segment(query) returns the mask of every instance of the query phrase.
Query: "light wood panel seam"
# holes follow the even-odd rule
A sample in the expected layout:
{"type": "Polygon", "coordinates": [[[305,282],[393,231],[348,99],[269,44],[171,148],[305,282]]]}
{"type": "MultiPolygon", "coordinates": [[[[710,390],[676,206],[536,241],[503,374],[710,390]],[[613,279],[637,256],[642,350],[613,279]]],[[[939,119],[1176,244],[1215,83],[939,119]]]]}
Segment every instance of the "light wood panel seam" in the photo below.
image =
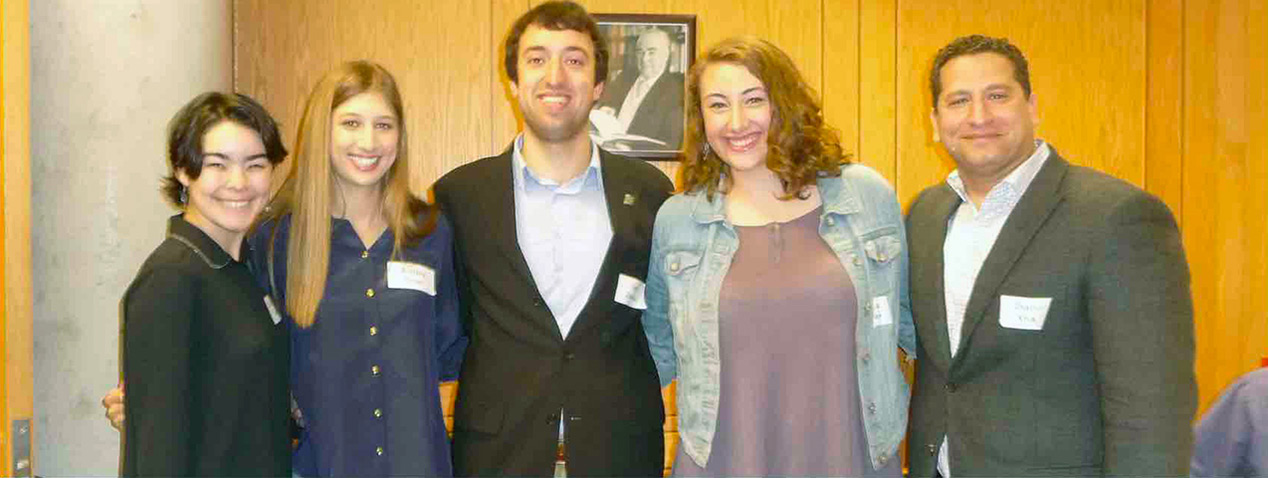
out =
{"type": "Polygon", "coordinates": [[[239,92],[239,53],[237,48],[239,35],[239,0],[234,0],[230,5],[231,10],[230,14],[231,22],[230,44],[231,68],[232,75],[231,84],[232,91],[239,92]]]}
{"type": "Polygon", "coordinates": [[[898,166],[900,145],[898,141],[899,135],[898,127],[899,119],[899,107],[898,96],[900,89],[899,84],[900,72],[899,74],[900,34],[901,25],[899,16],[902,6],[902,0],[895,0],[891,21],[894,26],[893,31],[892,57],[893,65],[891,82],[894,94],[890,95],[890,102],[893,113],[891,124],[891,135],[889,139],[893,146],[891,153],[891,170],[888,175],[898,181],[898,166]]]}
{"type": "MultiPolygon", "coordinates": [[[[854,71],[856,96],[854,112],[855,118],[855,128],[853,141],[856,151],[852,152],[856,161],[860,160],[862,145],[862,133],[864,121],[863,114],[864,109],[863,72],[864,59],[863,54],[863,33],[862,24],[863,20],[862,5],[862,0],[855,0],[855,36],[854,41],[858,59],[855,63],[854,71]]],[[[895,175],[894,191],[897,191],[897,175],[895,175]]]]}
{"type": "Polygon", "coordinates": [[[1177,58],[1178,66],[1176,70],[1180,80],[1178,95],[1179,109],[1179,124],[1180,130],[1178,135],[1179,149],[1179,162],[1178,166],[1180,171],[1178,211],[1173,211],[1173,216],[1177,217],[1178,227],[1183,227],[1182,219],[1185,206],[1185,194],[1187,179],[1185,165],[1188,155],[1187,136],[1184,132],[1188,110],[1188,75],[1184,73],[1187,71],[1187,52],[1188,37],[1186,25],[1188,17],[1187,0],[1180,0],[1178,11],[1180,28],[1178,33],[1180,42],[1177,58]]]}

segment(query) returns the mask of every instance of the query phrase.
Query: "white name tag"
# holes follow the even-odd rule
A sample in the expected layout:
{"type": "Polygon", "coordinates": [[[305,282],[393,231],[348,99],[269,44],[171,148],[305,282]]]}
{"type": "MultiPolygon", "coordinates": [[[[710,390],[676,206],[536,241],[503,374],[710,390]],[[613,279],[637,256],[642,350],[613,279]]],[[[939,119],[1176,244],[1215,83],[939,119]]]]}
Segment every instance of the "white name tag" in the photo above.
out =
{"type": "Polygon", "coordinates": [[[645,291],[645,285],[643,281],[625,274],[620,274],[618,280],[615,296],[615,301],[635,309],[642,310],[646,310],[645,291]]]}
{"type": "Polygon", "coordinates": [[[893,320],[887,296],[873,297],[872,306],[872,317],[873,327],[879,327],[893,324],[893,320]]]}
{"type": "Polygon", "coordinates": [[[1052,299],[1048,298],[1035,298],[1000,295],[1000,325],[1005,328],[1020,330],[1031,330],[1035,331],[1042,330],[1052,299]]]}
{"type": "Polygon", "coordinates": [[[395,289],[409,289],[419,291],[434,296],[436,295],[434,270],[422,264],[396,261],[390,261],[387,265],[387,287],[395,289]]]}
{"type": "Polygon", "coordinates": [[[281,316],[278,310],[272,300],[270,295],[265,295],[263,298],[264,303],[274,325],[279,324],[281,320],[281,316]]]}

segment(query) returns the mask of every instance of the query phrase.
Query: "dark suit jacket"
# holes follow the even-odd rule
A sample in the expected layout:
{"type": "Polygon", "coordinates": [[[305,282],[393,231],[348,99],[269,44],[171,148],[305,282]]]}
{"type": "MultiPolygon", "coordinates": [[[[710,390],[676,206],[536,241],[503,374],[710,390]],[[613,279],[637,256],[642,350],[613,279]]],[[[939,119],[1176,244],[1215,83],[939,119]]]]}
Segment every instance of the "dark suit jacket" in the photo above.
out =
{"type": "Polygon", "coordinates": [[[470,341],[462,368],[456,408],[453,453],[456,476],[544,476],[553,474],[561,408],[565,411],[569,476],[660,476],[663,465],[663,410],[658,378],[640,321],[641,312],[614,301],[619,274],[645,280],[655,213],[673,189],[666,175],[646,163],[600,151],[601,171],[614,235],[592,294],[565,341],[537,288],[516,239],[511,149],[502,154],[461,166],[440,179],[435,186],[436,199],[454,226],[459,290],[470,341]]]}
{"type": "Polygon", "coordinates": [[[1196,407],[1193,324],[1189,274],[1177,226],[1168,208],[1160,200],[1133,186],[1092,169],[1070,165],[1053,151],[1011,214],[980,271],[968,303],[959,348],[954,359],[950,355],[944,294],[943,249],[949,219],[961,201],[945,183],[926,189],[911,206],[907,222],[911,257],[911,297],[920,347],[909,429],[910,477],[934,476],[937,448],[948,433],[951,474],[956,477],[978,476],[1107,475],[1169,476],[1186,475],[1191,439],[1189,426],[1196,407]],[[1052,299],[1041,331],[1019,330],[1000,326],[1001,295],[1052,299]]]}
{"type": "MultiPolygon", "coordinates": [[[[668,145],[662,149],[673,151],[680,149],[683,132],[683,124],[685,120],[683,106],[685,89],[683,74],[666,71],[653,85],[644,98],[630,124],[626,133],[650,137],[663,141],[668,145]]],[[[605,87],[605,91],[599,102],[599,106],[607,106],[619,111],[637,78],[637,72],[621,74],[605,87]]]]}

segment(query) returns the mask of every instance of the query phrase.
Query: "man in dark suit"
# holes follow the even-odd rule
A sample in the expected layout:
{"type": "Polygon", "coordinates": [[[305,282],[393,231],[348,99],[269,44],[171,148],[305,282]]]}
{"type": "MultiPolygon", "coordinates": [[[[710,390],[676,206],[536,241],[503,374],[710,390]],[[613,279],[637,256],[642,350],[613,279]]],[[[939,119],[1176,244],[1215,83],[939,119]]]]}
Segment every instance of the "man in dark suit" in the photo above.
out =
{"type": "Polygon", "coordinates": [[[643,136],[662,141],[665,145],[645,144],[635,145],[640,149],[676,151],[680,148],[683,131],[684,74],[667,71],[670,54],[671,38],[665,30],[653,27],[641,32],[636,43],[635,55],[637,68],[625,68],[609,86],[599,100],[599,107],[616,117],[625,125],[627,134],[643,136]]]}
{"type": "Polygon", "coordinates": [[[1189,425],[1195,410],[1194,347],[1190,279],[1177,226],[1168,208],[1157,198],[1119,179],[1066,162],[1051,146],[1034,138],[1038,104],[1031,92],[1026,59],[1008,40],[976,36],[957,39],[937,53],[931,76],[935,140],[940,141],[958,166],[945,183],[928,188],[912,203],[908,218],[912,303],[919,344],[908,448],[911,476],[1185,476],[1191,441],[1189,425]]]}
{"type": "Polygon", "coordinates": [[[587,133],[587,114],[603,90],[608,50],[593,21],[582,7],[570,2],[546,2],[517,20],[506,40],[505,67],[527,127],[506,152],[456,168],[435,183],[436,199],[454,227],[457,271],[463,314],[471,339],[460,376],[453,440],[454,469],[457,476],[544,476],[565,469],[569,476],[660,476],[663,465],[663,410],[658,378],[640,321],[652,228],[657,208],[671,193],[672,185],[664,174],[646,163],[610,154],[594,146],[587,133]]]}

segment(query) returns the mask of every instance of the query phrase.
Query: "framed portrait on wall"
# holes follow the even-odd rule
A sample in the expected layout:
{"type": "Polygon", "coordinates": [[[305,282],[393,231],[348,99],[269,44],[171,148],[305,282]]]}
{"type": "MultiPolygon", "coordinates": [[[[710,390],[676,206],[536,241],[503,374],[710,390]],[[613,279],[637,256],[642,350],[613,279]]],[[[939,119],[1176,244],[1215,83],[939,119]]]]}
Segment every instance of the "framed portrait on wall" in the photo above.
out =
{"type": "Polygon", "coordinates": [[[695,15],[627,14],[594,14],[600,30],[606,38],[610,49],[608,73],[602,95],[590,113],[591,136],[600,146],[610,151],[650,160],[675,160],[681,148],[685,119],[683,107],[686,74],[694,61],[696,46],[695,15]]]}

